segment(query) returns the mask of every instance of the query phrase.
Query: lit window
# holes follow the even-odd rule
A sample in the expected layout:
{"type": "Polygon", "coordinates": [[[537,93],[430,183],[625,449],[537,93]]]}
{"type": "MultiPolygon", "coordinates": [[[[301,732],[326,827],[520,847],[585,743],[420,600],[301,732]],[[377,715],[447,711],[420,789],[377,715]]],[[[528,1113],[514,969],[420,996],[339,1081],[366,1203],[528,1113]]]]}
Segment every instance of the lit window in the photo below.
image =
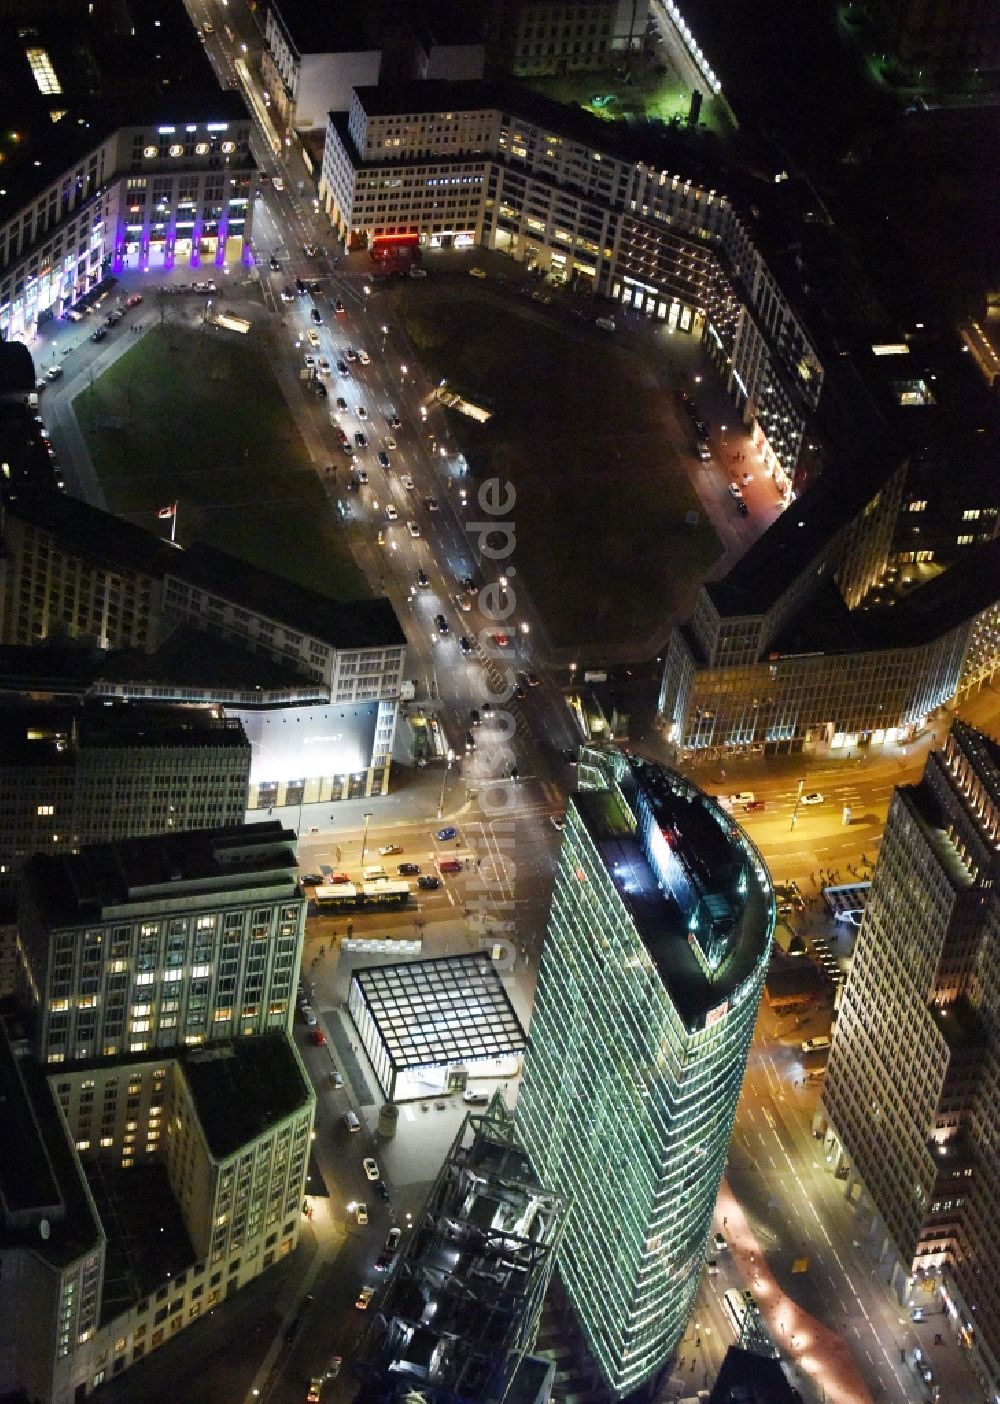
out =
{"type": "Polygon", "coordinates": [[[39,805],[36,809],[36,814],[40,816],[52,816],[54,813],[54,805],[39,805]]]}

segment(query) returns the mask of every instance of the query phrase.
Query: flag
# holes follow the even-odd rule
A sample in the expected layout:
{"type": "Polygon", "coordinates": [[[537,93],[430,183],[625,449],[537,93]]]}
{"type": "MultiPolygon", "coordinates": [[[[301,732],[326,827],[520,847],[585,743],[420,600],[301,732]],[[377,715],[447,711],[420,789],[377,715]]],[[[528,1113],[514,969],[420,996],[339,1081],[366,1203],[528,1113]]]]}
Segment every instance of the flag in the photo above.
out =
{"type": "Polygon", "coordinates": [[[176,516],[177,504],[176,503],[158,510],[158,519],[169,519],[176,516]]]}

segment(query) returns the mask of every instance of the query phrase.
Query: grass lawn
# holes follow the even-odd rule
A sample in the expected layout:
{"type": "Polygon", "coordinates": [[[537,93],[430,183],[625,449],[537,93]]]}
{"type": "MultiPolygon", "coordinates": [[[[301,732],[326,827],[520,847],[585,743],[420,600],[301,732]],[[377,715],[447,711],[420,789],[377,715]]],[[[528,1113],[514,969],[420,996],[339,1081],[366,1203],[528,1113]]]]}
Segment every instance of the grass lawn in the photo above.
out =
{"type": "MultiPolygon", "coordinates": [[[[686,124],[690,109],[691,89],[673,68],[664,73],[662,66],[645,58],[632,63],[632,83],[625,84],[621,73],[615,71],[530,78],[524,81],[547,96],[564,103],[575,103],[606,121],[622,121],[625,114],[670,123],[673,119],[686,124]]],[[[733,128],[724,104],[713,98],[705,85],[702,89],[704,101],[699,122],[718,134],[725,134],[733,128]]]]}
{"type": "Polygon", "coordinates": [[[476,479],[496,475],[515,484],[517,498],[513,516],[518,544],[512,560],[523,573],[555,647],[590,643],[619,644],[624,633],[640,642],[693,602],[694,591],[722,549],[688,479],[688,471],[672,443],[666,396],[651,369],[617,348],[613,338],[534,318],[530,306],[505,308],[489,296],[462,289],[440,290],[431,283],[397,288],[392,295],[425,367],[494,411],[484,427],[455,412],[450,418],[476,479]],[[698,513],[697,525],[686,522],[687,513],[698,513]]]}
{"type": "Polygon", "coordinates": [[[157,509],[178,500],[178,541],[202,538],[246,560],[337,598],[369,596],[279,386],[253,337],[170,325],[151,329],[99,379],[75,398],[74,408],[111,511],[155,530],[157,509]]]}

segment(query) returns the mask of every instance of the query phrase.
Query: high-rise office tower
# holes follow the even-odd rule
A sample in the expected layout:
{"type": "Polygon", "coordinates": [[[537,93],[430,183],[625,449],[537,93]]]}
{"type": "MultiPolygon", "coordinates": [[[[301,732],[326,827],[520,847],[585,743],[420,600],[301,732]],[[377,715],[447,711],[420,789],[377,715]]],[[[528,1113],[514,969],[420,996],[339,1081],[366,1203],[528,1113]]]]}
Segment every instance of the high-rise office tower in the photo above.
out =
{"type": "Polygon", "coordinates": [[[903,1298],[925,1305],[934,1293],[963,1337],[990,1397],[1000,1388],[1000,745],[957,721],[943,749],[930,755],[921,783],[895,791],[830,1055],[823,1100],[829,1161],[846,1180],[846,1193],[871,1220],[873,1242],[886,1274],[903,1298]]]}
{"type": "Polygon", "coordinates": [[[768,962],[774,916],[772,888],[763,861],[729,814],[694,785],[667,769],[611,747],[585,750],[579,764],[579,789],[569,803],[517,1117],[518,1130],[539,1179],[573,1199],[557,1266],[603,1377],[614,1396],[622,1397],[649,1381],[670,1356],[682,1333],[694,1300],[768,962]]]}

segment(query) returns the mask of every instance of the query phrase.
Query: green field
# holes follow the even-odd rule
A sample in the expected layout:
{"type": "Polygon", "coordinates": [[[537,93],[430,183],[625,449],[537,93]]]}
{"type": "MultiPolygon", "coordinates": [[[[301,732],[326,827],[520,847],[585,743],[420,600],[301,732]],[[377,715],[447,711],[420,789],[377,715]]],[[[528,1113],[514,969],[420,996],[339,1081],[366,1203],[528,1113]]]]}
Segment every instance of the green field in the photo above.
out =
{"type": "Polygon", "coordinates": [[[343,534],[280,389],[255,338],[213,329],[197,330],[171,324],[152,328],[96,382],[76,396],[74,407],[110,511],[156,530],[156,510],[178,500],[178,541],[202,538],[248,561],[335,597],[354,598],[370,594],[353,561],[343,534]]]}
{"type": "Polygon", "coordinates": [[[465,452],[474,478],[496,475],[512,482],[518,495],[513,514],[518,543],[513,561],[523,573],[555,647],[569,648],[586,643],[620,644],[623,633],[639,642],[661,628],[672,613],[689,609],[695,589],[722,550],[670,437],[667,396],[658,371],[621,350],[614,340],[537,314],[530,304],[506,306],[488,293],[426,284],[396,289],[391,296],[427,371],[494,411],[485,427],[453,411],[449,421],[465,452]],[[688,513],[697,513],[697,525],[687,523],[688,513]]]}

